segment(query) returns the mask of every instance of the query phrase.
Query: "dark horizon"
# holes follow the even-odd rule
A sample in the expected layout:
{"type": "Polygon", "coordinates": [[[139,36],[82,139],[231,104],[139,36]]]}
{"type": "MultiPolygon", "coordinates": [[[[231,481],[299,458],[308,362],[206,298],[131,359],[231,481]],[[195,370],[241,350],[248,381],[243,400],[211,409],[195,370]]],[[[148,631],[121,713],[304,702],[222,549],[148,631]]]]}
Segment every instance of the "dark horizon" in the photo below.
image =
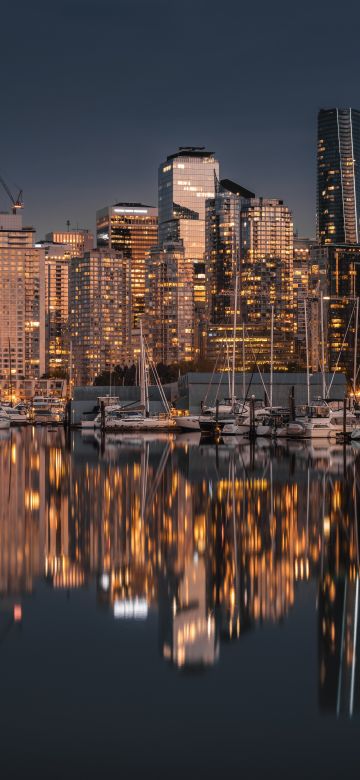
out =
{"type": "MultiPolygon", "coordinates": [[[[213,150],[220,163],[220,177],[231,179],[260,196],[281,198],[293,212],[295,227],[301,236],[315,237],[316,157],[316,121],[319,108],[360,105],[357,77],[359,58],[356,33],[359,11],[350,11],[353,24],[349,27],[346,1],[339,16],[334,17],[335,4],[321,2],[316,8],[308,2],[291,9],[282,1],[274,8],[264,4],[246,8],[231,0],[225,8],[212,0],[184,1],[180,13],[165,0],[133,3],[129,0],[59,0],[50,5],[40,0],[30,5],[21,0],[14,6],[3,9],[4,40],[0,57],[3,78],[1,174],[15,193],[16,184],[24,190],[24,223],[34,225],[39,240],[52,230],[65,229],[67,222],[94,230],[96,210],[117,202],[142,202],[157,206],[157,170],[160,162],[182,145],[200,145],[213,150]]],[[[8,200],[1,190],[0,210],[7,210],[8,200]]]]}

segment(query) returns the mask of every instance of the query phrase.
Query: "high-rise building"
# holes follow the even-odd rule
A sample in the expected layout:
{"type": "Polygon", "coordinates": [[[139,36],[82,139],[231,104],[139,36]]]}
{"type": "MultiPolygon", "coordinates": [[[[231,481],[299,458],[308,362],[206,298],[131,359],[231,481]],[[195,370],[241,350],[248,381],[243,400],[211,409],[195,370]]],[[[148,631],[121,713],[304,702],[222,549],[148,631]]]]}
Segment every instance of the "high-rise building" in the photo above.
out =
{"type": "Polygon", "coordinates": [[[43,249],[45,256],[45,371],[51,376],[69,374],[70,341],[69,322],[69,266],[72,255],[78,255],[78,247],[68,244],[64,244],[41,241],[35,245],[43,249]]]}
{"type": "Polygon", "coordinates": [[[36,246],[43,249],[45,254],[45,363],[46,373],[52,375],[69,374],[70,339],[69,322],[69,266],[71,257],[82,257],[85,251],[91,251],[94,243],[93,234],[85,229],[79,230],[55,231],[47,234],[47,240],[37,242],[36,246]]]}
{"type": "Polygon", "coordinates": [[[194,326],[194,356],[204,354],[206,335],[206,285],[205,262],[205,208],[206,200],[215,196],[216,183],[219,177],[219,164],[214,155],[203,147],[179,147],[177,152],[168,156],[165,162],[159,166],[159,242],[182,240],[184,248],[185,258],[193,262],[194,269],[193,286],[195,321],[194,326]]]}
{"type": "Polygon", "coordinates": [[[157,209],[140,203],[118,203],[98,211],[96,215],[97,243],[98,248],[107,248],[122,252],[124,257],[130,259],[131,277],[131,328],[139,329],[140,319],[144,313],[145,285],[148,259],[150,248],[158,244],[158,224],[157,209]]]}
{"type": "Polygon", "coordinates": [[[39,378],[45,369],[44,306],[45,297],[44,290],[44,251],[34,246],[34,228],[22,227],[22,219],[20,215],[0,214],[0,379],[9,380],[9,384],[22,378],[39,378]]]}
{"type": "Polygon", "coordinates": [[[79,228],[65,231],[54,231],[50,232],[45,235],[45,241],[52,243],[67,244],[71,246],[73,256],[82,256],[85,252],[93,250],[94,244],[94,237],[92,232],[87,229],[77,229],[79,228]]]}
{"type": "Polygon", "coordinates": [[[286,369],[294,354],[293,332],[294,328],[293,275],[293,225],[292,214],[282,200],[261,198],[246,200],[241,212],[241,260],[240,283],[241,317],[245,324],[250,348],[249,360],[254,364],[255,357],[260,363],[269,363],[270,355],[269,346],[271,307],[274,306],[274,348],[275,368],[286,369]]]}
{"type": "Polygon", "coordinates": [[[166,241],[159,247],[154,247],[150,253],[146,300],[146,330],[148,334],[149,344],[154,361],[168,364],[192,360],[193,354],[194,303],[193,290],[194,267],[192,261],[186,258],[182,241],[166,241]]]}
{"type": "MultiPolygon", "coordinates": [[[[328,271],[327,317],[328,362],[330,371],[345,371],[349,378],[353,378],[354,357],[356,322],[356,298],[360,298],[360,246],[342,244],[326,246],[326,266],[328,271]]],[[[360,366],[360,349],[359,338],[357,352],[357,365],[360,366]]]]}
{"type": "Polygon", "coordinates": [[[317,180],[317,238],[323,244],[337,244],[344,243],[351,244],[359,242],[360,192],[360,110],[332,108],[320,110],[318,116],[317,180]]]}
{"type": "MultiPolygon", "coordinates": [[[[240,229],[240,222],[241,210],[247,199],[255,197],[254,193],[227,179],[222,181],[217,185],[215,197],[206,201],[206,250],[205,257],[207,284],[207,298],[208,324],[206,355],[211,360],[216,360],[220,354],[224,355],[232,349],[234,312],[235,284],[236,273],[240,271],[241,242],[240,229]]],[[[238,321],[238,327],[241,332],[237,336],[242,339],[242,325],[240,315],[238,321]]]]}
{"type": "Polygon", "coordinates": [[[130,325],[130,261],[120,253],[109,249],[86,251],[83,257],[73,258],[70,263],[69,295],[70,301],[70,328],[72,347],[72,363],[74,384],[91,384],[98,374],[115,366],[128,361],[130,357],[131,330],[130,325]]]}

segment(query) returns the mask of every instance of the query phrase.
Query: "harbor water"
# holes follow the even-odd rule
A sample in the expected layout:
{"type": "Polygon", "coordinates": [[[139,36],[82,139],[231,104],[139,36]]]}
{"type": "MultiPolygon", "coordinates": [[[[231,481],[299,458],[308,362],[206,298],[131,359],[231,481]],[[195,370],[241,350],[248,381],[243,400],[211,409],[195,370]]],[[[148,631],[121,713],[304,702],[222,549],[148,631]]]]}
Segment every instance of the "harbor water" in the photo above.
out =
{"type": "Polygon", "coordinates": [[[277,444],[258,439],[253,446],[234,437],[217,445],[201,442],[198,434],[110,435],[29,427],[0,432],[0,690],[1,776],[49,778],[191,778],[234,777],[357,778],[360,722],[359,553],[360,449],[325,442],[277,444]]]}

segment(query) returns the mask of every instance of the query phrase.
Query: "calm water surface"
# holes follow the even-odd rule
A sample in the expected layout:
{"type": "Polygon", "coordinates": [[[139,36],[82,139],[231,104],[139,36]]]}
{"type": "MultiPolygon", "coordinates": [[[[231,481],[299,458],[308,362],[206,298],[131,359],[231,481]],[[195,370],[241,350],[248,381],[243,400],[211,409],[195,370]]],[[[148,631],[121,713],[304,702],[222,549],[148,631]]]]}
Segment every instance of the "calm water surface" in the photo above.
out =
{"type": "Polygon", "coordinates": [[[149,437],[105,438],[30,428],[0,434],[0,767],[2,778],[162,777],[177,778],[242,777],[359,777],[360,669],[358,625],[359,595],[358,507],[360,499],[360,454],[353,448],[316,449],[294,444],[289,449],[258,442],[254,449],[233,441],[221,446],[200,445],[197,436],[155,439],[149,437]]]}

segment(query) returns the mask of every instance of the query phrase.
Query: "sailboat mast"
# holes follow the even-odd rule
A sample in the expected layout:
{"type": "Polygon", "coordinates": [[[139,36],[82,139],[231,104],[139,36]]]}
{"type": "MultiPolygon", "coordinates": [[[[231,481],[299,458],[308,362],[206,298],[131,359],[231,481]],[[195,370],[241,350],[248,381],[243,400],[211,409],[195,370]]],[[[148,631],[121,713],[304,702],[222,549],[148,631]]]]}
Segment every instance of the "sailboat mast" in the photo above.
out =
{"type": "Polygon", "coordinates": [[[236,339],[237,319],[238,297],[238,288],[239,278],[237,269],[236,268],[235,287],[234,314],[233,327],[233,341],[232,364],[232,380],[231,397],[232,407],[235,403],[235,370],[236,348],[236,339]]]}
{"type": "Polygon", "coordinates": [[[146,403],[146,389],[145,385],[146,381],[145,372],[145,361],[144,346],[142,325],[142,321],[140,319],[140,355],[139,359],[140,387],[140,392],[141,406],[143,407],[145,416],[147,412],[146,403]]]}
{"type": "Polygon", "coordinates": [[[357,360],[358,338],[358,329],[359,307],[359,299],[357,296],[356,301],[356,310],[355,331],[354,354],[354,366],[353,373],[354,371],[353,380],[354,400],[356,400],[356,392],[357,370],[357,360]]]}
{"type": "Polygon", "coordinates": [[[242,365],[243,371],[243,400],[245,400],[246,394],[246,388],[245,367],[245,326],[243,321],[242,328],[242,359],[243,367],[242,365]]]}
{"type": "Polygon", "coordinates": [[[270,406],[272,409],[273,403],[273,347],[274,325],[274,306],[272,303],[271,310],[271,343],[270,366],[270,406]]]}
{"type": "Polygon", "coordinates": [[[229,398],[231,398],[232,389],[231,386],[231,377],[230,366],[229,351],[229,347],[227,335],[226,336],[226,345],[227,361],[228,381],[228,386],[229,398]]]}
{"type": "Polygon", "coordinates": [[[320,302],[321,308],[321,346],[322,380],[322,391],[323,399],[327,398],[326,397],[326,392],[325,371],[325,367],[324,344],[324,322],[323,299],[323,293],[321,292],[320,302]]]}
{"type": "Polygon", "coordinates": [[[310,406],[310,387],[309,364],[309,360],[308,337],[308,331],[307,314],[307,310],[306,299],[304,299],[304,305],[305,327],[305,335],[306,357],[306,363],[307,385],[307,405],[310,406]]]}

